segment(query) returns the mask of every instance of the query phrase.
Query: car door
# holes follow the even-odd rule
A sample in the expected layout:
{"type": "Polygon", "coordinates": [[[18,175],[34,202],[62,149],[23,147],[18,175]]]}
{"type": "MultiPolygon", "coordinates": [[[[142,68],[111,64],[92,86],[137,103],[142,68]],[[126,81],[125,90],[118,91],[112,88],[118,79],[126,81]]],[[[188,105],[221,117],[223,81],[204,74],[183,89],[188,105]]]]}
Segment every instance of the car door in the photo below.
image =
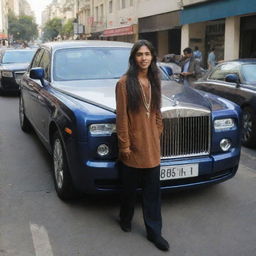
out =
{"type": "Polygon", "coordinates": [[[199,89],[218,95],[222,97],[230,100],[234,102],[238,102],[239,92],[240,90],[236,83],[227,82],[226,83],[225,78],[227,74],[237,74],[239,77],[239,64],[235,62],[231,62],[229,63],[225,63],[217,66],[215,70],[207,77],[206,81],[197,83],[196,88],[199,89]]]}
{"type": "Polygon", "coordinates": [[[45,73],[44,82],[44,86],[39,80],[34,86],[34,102],[33,100],[34,107],[34,111],[33,116],[34,124],[37,130],[37,131],[45,142],[48,142],[48,127],[50,118],[51,108],[52,106],[50,102],[51,96],[48,90],[50,87],[51,78],[50,80],[51,60],[51,54],[49,50],[45,48],[45,50],[39,64],[40,67],[44,69],[45,73]]]}
{"type": "Polygon", "coordinates": [[[36,53],[33,59],[30,67],[23,77],[23,79],[21,81],[21,96],[23,99],[24,107],[26,115],[32,124],[34,125],[33,108],[35,97],[35,88],[37,88],[37,83],[41,83],[39,82],[41,81],[32,79],[29,76],[29,71],[30,69],[35,67],[39,67],[39,64],[44,52],[44,49],[39,49],[36,53]]]}

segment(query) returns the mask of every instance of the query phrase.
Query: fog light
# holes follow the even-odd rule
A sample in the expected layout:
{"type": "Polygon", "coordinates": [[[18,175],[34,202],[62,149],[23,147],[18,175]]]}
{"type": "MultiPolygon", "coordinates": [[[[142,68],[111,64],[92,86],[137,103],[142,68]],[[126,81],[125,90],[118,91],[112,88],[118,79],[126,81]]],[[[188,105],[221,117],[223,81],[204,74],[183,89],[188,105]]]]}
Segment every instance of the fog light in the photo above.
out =
{"type": "Polygon", "coordinates": [[[98,146],[97,151],[98,155],[102,157],[108,155],[109,153],[109,148],[106,144],[102,144],[98,146]]]}
{"type": "Polygon", "coordinates": [[[231,145],[231,141],[228,139],[222,139],[220,142],[220,146],[223,151],[228,151],[230,149],[231,145]]]}

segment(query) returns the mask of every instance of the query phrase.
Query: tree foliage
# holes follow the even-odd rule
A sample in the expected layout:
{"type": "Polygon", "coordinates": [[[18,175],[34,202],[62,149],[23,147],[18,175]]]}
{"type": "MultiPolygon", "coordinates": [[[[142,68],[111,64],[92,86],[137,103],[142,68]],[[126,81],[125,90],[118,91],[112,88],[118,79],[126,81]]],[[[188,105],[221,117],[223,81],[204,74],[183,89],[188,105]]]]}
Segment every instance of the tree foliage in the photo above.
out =
{"type": "Polygon", "coordinates": [[[38,34],[37,24],[35,22],[33,17],[31,16],[27,16],[25,15],[17,17],[12,13],[11,12],[8,16],[8,25],[9,23],[8,33],[13,36],[13,40],[31,41],[32,40],[36,38],[37,38],[38,34]]]}
{"type": "Polygon", "coordinates": [[[52,18],[54,19],[49,20],[45,25],[43,29],[43,40],[46,41],[51,41],[59,35],[61,34],[62,28],[62,23],[61,19],[57,18],[52,18]]]}
{"type": "Polygon", "coordinates": [[[61,33],[62,37],[67,38],[71,37],[73,34],[73,19],[69,19],[66,23],[62,28],[62,29],[61,33]]]}

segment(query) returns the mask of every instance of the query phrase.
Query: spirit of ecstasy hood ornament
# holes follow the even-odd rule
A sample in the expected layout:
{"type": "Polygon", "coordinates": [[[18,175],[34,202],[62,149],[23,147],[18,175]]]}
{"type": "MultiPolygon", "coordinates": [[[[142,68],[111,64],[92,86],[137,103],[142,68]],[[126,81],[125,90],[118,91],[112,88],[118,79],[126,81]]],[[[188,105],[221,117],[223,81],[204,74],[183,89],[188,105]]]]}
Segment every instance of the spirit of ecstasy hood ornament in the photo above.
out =
{"type": "Polygon", "coordinates": [[[171,105],[173,106],[177,106],[179,103],[175,97],[175,95],[172,95],[170,99],[171,101],[171,105]]]}

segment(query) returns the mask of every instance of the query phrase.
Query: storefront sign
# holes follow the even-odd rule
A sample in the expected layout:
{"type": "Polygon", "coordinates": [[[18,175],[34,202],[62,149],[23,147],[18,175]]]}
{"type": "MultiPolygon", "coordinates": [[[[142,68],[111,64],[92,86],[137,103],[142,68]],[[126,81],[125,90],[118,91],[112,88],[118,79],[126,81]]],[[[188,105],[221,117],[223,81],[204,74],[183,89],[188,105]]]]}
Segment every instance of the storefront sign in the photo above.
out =
{"type": "Polygon", "coordinates": [[[0,33],[0,39],[7,39],[8,37],[6,34],[2,33],[0,33]]]}
{"type": "Polygon", "coordinates": [[[113,29],[109,29],[104,31],[102,36],[105,37],[115,36],[128,35],[134,34],[133,26],[128,26],[126,27],[122,27],[113,29]]]}

